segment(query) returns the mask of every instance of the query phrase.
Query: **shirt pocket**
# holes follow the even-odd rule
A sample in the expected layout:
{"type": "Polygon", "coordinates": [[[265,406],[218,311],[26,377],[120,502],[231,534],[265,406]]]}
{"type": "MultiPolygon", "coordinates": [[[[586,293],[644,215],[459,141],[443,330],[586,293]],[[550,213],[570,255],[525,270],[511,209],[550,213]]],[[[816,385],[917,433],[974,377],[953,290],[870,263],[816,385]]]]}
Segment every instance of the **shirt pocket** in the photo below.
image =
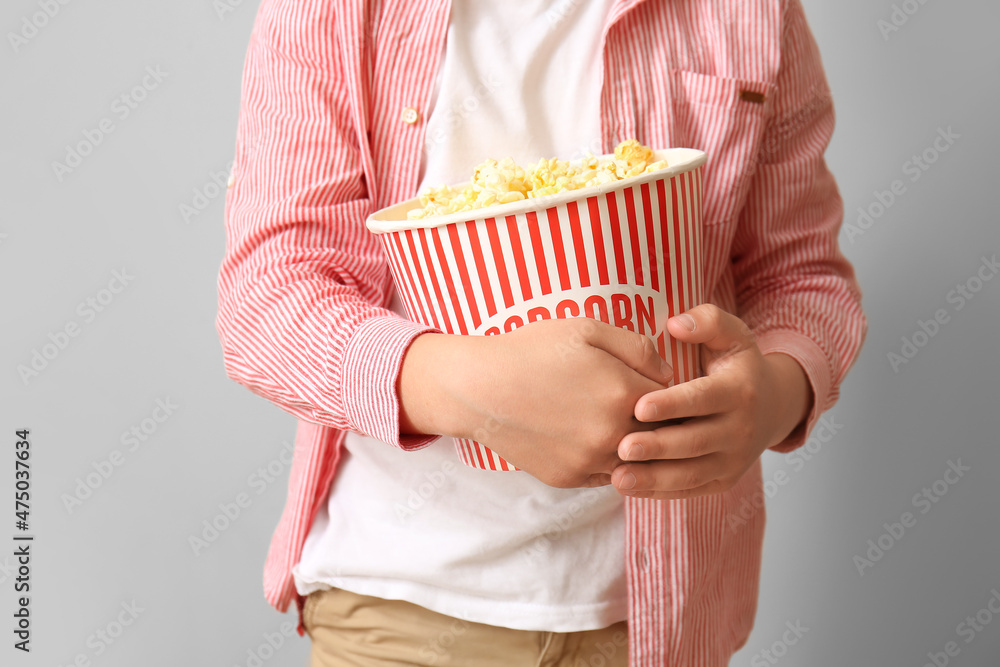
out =
{"type": "Polygon", "coordinates": [[[708,156],[704,174],[703,221],[706,226],[722,224],[733,219],[742,207],[760,154],[761,141],[776,86],[769,82],[716,76],[685,70],[673,70],[671,84],[673,95],[672,143],[676,146],[695,148],[706,152],[708,156]]]}

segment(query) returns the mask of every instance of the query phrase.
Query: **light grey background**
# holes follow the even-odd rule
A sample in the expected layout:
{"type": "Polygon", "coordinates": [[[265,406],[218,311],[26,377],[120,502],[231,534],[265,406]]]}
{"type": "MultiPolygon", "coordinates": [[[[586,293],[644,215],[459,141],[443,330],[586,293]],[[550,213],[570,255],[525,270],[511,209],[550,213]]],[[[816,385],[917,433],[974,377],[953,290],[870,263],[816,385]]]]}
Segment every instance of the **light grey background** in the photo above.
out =
{"type": "MultiPolygon", "coordinates": [[[[3,138],[0,150],[0,268],[3,321],[0,384],[0,532],[2,664],[69,665],[81,654],[95,665],[200,665],[305,664],[308,640],[280,635],[285,618],[266,605],[261,588],[262,564],[287,491],[282,449],[294,436],[294,418],[225,378],[214,326],[217,270],[224,250],[223,200],[212,173],[226,173],[233,151],[242,64],[257,3],[247,0],[153,3],[48,1],[53,17],[41,15],[44,0],[11,0],[2,9],[3,138]],[[14,429],[32,429],[32,652],[28,657],[12,649],[14,429]],[[189,541],[243,492],[250,503],[198,556],[189,541]],[[37,376],[23,380],[17,369],[74,322],[80,329],[37,376]],[[65,499],[118,449],[121,463],[80,503],[68,508],[65,499]],[[102,140],[61,180],[53,168],[87,133],[102,140]],[[115,99],[140,85],[149,67],[162,73],[127,117],[115,99]],[[142,609],[111,645],[97,638],[99,628],[112,631],[125,603],[142,609]],[[149,434],[133,451],[121,434],[144,424],[149,434]],[[120,293],[104,292],[117,270],[133,277],[120,293]],[[161,424],[151,420],[158,399],[177,406],[161,424]],[[28,20],[43,26],[23,44],[11,44],[28,20]],[[100,313],[77,306],[89,298],[106,300],[100,313]],[[276,478],[252,477],[269,465],[276,478]]],[[[864,350],[830,416],[833,436],[811,441],[812,458],[765,454],[765,480],[773,480],[759,609],[754,633],[731,665],[923,665],[954,640],[960,652],[948,664],[970,667],[1000,664],[1000,617],[970,635],[958,626],[981,611],[1000,587],[998,406],[1000,279],[989,281],[960,309],[947,296],[1000,250],[996,213],[1000,52],[995,44],[1000,11],[995,4],[909,0],[897,4],[899,29],[883,33],[878,21],[892,22],[892,2],[805,0],[834,94],[839,123],[828,156],[845,198],[849,224],[897,179],[905,189],[866,230],[840,240],[858,273],[871,326],[864,350]],[[908,362],[893,369],[889,359],[940,308],[949,319],[908,362]],[[968,470],[931,506],[913,500],[960,461],[968,470]],[[904,163],[928,149],[936,161],[913,183],[904,163]],[[889,550],[860,573],[857,562],[880,537],[889,550]],[[899,539],[882,535],[906,511],[915,519],[899,539]],[[934,155],[934,138],[952,128],[948,151],[934,155]]]]}

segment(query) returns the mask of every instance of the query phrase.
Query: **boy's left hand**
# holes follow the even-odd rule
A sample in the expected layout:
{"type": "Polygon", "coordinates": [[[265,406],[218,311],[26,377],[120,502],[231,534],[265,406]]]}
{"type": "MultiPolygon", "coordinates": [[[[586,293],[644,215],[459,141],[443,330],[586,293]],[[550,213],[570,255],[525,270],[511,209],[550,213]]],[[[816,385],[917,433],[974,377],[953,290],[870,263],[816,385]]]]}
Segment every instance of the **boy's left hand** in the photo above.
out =
{"type": "Polygon", "coordinates": [[[741,319],[707,303],[668,320],[668,333],[680,342],[699,343],[705,376],[643,395],[635,406],[635,418],[645,422],[685,419],[682,423],[669,424],[653,431],[630,433],[618,445],[618,455],[624,462],[613,470],[612,483],[622,495],[660,499],[679,499],[722,492],[734,486],[766,449],[779,443],[806,417],[813,400],[811,387],[801,365],[790,356],[778,353],[762,355],[748,326],[741,319]]]}

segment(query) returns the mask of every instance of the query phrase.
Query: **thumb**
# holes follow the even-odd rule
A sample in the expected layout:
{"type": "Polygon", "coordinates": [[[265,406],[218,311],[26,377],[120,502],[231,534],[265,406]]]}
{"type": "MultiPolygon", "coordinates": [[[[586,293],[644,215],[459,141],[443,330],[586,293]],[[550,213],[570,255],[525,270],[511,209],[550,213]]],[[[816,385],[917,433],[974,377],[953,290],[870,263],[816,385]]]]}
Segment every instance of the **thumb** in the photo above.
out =
{"type": "Polygon", "coordinates": [[[646,336],[613,326],[609,324],[587,318],[593,324],[586,327],[586,341],[593,347],[602,350],[615,357],[623,363],[645,377],[659,384],[667,384],[673,376],[673,371],[670,365],[660,357],[654,342],[646,336]]]}
{"type": "Polygon", "coordinates": [[[676,339],[686,343],[701,343],[709,350],[715,352],[735,351],[747,348],[755,344],[753,332],[745,322],[736,316],[723,310],[714,304],[702,304],[669,319],[667,323],[668,333],[676,339]]]}

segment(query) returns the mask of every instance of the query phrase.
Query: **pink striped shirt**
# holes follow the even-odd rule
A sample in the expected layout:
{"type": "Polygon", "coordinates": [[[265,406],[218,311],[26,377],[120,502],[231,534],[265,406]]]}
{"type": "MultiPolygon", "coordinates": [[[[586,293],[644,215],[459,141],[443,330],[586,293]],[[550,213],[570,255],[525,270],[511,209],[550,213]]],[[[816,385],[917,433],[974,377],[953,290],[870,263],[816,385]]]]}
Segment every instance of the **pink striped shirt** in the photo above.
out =
{"type": "MultiPolygon", "coordinates": [[[[448,26],[449,1],[262,0],[247,54],[232,186],[226,198],[227,250],[220,273],[218,327],[228,376],[299,418],[287,501],[265,564],[264,585],[267,601],[283,612],[297,595],[291,574],[314,516],[336,472],[345,430],[356,430],[403,449],[422,447],[436,438],[399,435],[396,382],[403,355],[415,336],[434,329],[401,318],[387,308],[393,283],[377,239],[363,226],[368,213],[415,195],[433,85],[448,26]],[[416,109],[416,122],[403,121],[406,109],[416,109]]],[[[609,18],[603,51],[602,138],[605,150],[630,137],[656,147],[687,146],[709,153],[704,179],[705,280],[710,301],[743,318],[754,329],[761,351],[787,353],[802,363],[816,400],[807,421],[774,450],[789,451],[801,445],[821,414],[836,402],[840,383],[858,353],[867,328],[853,271],[837,247],[843,204],[822,156],[834,127],[833,109],[818,51],[798,0],[617,0],[609,18]]],[[[759,461],[732,490],[682,502],[626,498],[626,558],[630,603],[630,664],[636,667],[722,667],[749,636],[756,608],[764,521],[763,510],[736,524],[725,519],[763,498],[759,461]]]]}

